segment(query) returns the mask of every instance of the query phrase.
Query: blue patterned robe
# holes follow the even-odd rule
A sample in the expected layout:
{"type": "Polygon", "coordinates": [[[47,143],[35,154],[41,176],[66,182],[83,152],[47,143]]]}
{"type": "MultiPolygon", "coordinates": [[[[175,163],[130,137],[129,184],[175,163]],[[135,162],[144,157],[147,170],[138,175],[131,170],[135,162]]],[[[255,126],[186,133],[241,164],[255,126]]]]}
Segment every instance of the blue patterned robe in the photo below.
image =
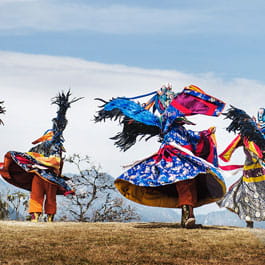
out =
{"type": "Polygon", "coordinates": [[[176,182],[191,179],[196,179],[196,184],[198,192],[198,199],[196,207],[219,200],[224,195],[226,190],[223,178],[220,172],[217,168],[217,159],[216,150],[212,139],[210,130],[206,130],[201,132],[195,132],[191,130],[186,130],[184,126],[180,125],[175,125],[169,132],[165,134],[161,146],[156,154],[136,164],[116,179],[115,184],[118,190],[127,198],[131,200],[145,205],[174,208],[178,205],[178,196],[175,185],[176,182]],[[211,163],[207,162],[206,160],[213,162],[211,163]]]}

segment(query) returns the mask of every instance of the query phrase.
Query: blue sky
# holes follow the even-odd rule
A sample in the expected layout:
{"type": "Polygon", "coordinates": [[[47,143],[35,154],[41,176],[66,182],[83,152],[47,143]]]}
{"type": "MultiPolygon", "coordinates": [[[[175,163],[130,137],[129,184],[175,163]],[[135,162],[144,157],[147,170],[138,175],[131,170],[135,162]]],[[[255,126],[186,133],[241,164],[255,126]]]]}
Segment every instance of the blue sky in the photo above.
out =
{"type": "Polygon", "coordinates": [[[92,1],[11,0],[0,0],[0,50],[37,54],[78,57],[90,61],[155,69],[167,69],[180,71],[188,73],[200,73],[213,72],[226,79],[239,78],[246,78],[264,81],[264,35],[263,28],[265,24],[265,20],[263,12],[265,5],[264,1],[240,1],[236,0],[230,1],[193,0],[187,1],[170,0],[160,1],[104,1],[100,0],[92,1]]]}
{"type": "MultiPolygon", "coordinates": [[[[5,101],[7,112],[2,118],[6,125],[0,128],[2,139],[0,153],[1,158],[8,150],[25,151],[32,147],[31,142],[41,136],[43,132],[50,128],[56,110],[50,106],[50,99],[61,90],[71,89],[73,96],[85,98],[71,107],[67,115],[69,122],[64,134],[67,154],[77,153],[87,155],[115,178],[123,172],[122,166],[143,158],[157,151],[159,144],[155,139],[145,142],[138,143],[125,153],[120,152],[109,138],[122,129],[111,121],[104,124],[94,124],[93,117],[98,108],[95,97],[107,99],[118,96],[135,96],[159,89],[164,83],[171,82],[176,93],[189,84],[197,85],[208,93],[221,99],[227,103],[243,109],[251,115],[255,115],[258,108],[264,106],[265,86],[264,64],[265,58],[264,48],[265,38],[264,30],[265,22],[264,10],[265,2],[260,0],[224,0],[220,1],[204,0],[123,1],[41,0],[0,0],[0,82],[1,100],[5,101]]],[[[228,134],[225,129],[229,122],[220,117],[216,118],[195,116],[190,119],[198,125],[191,129],[202,130],[215,125],[219,153],[234,139],[234,134],[228,134]]],[[[243,163],[244,157],[240,151],[235,157],[234,163],[243,163]]],[[[229,186],[241,174],[234,176],[230,175],[226,180],[229,186]]],[[[66,172],[72,169],[65,167],[66,172]]]]}

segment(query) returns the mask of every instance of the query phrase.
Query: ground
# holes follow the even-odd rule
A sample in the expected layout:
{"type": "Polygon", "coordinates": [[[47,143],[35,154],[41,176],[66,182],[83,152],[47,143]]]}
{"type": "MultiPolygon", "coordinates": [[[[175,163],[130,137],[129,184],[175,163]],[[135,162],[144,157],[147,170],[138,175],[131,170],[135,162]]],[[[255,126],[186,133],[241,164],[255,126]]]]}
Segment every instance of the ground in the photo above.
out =
{"type": "Polygon", "coordinates": [[[69,222],[39,223],[8,221],[0,221],[0,264],[50,264],[54,265],[61,264],[164,264],[223,264],[265,264],[265,229],[252,229],[232,227],[210,226],[189,230],[181,228],[178,223],[77,223],[69,222]]]}

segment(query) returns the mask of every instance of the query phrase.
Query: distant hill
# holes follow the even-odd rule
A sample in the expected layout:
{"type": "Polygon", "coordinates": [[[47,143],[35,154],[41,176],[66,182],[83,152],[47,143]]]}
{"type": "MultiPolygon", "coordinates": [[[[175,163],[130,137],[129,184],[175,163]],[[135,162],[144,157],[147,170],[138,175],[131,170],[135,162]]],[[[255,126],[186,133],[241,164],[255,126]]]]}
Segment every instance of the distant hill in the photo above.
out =
{"type": "MultiPolygon", "coordinates": [[[[221,210],[223,211],[212,212],[205,215],[198,215],[197,218],[197,222],[198,222],[204,225],[215,225],[230,226],[245,227],[246,225],[245,221],[241,220],[237,215],[228,210],[221,210]]],[[[265,228],[265,221],[261,222],[254,222],[254,226],[257,228],[265,228]]]]}
{"type": "MultiPolygon", "coordinates": [[[[180,222],[181,218],[181,210],[179,209],[164,208],[154,207],[143,206],[138,204],[133,203],[132,206],[135,207],[136,211],[141,217],[141,221],[146,222],[180,222]]],[[[196,221],[198,224],[207,225],[232,226],[245,227],[246,223],[242,220],[235,214],[230,211],[224,209],[219,211],[215,211],[205,214],[196,214],[196,221]]],[[[257,228],[265,228],[265,221],[263,222],[254,222],[254,226],[257,228]]]]}
{"type": "MultiPolygon", "coordinates": [[[[112,192],[113,199],[115,197],[123,198],[126,205],[130,204],[136,211],[140,217],[140,221],[145,222],[180,222],[181,218],[181,210],[179,209],[152,207],[141,205],[130,201],[126,199],[115,189],[112,192]]],[[[240,219],[237,215],[225,209],[221,209],[223,210],[210,212],[206,214],[196,214],[196,222],[203,225],[213,225],[245,227],[245,222],[240,219]]],[[[17,188],[9,184],[0,178],[0,193],[8,190],[11,192],[18,190],[26,192],[26,191],[17,188]]],[[[64,201],[66,199],[62,196],[57,196],[58,206],[58,214],[56,215],[56,219],[59,219],[60,215],[62,215],[64,211],[64,201]]],[[[254,226],[258,228],[265,228],[265,222],[255,222],[254,226]]],[[[15,214],[11,214],[11,219],[14,219],[14,215],[15,214]]],[[[10,207],[10,212],[12,213],[12,209],[10,207]]],[[[96,203],[100,204],[100,200],[96,203]]],[[[21,218],[23,218],[23,214],[21,214],[21,218]]],[[[66,174],[71,175],[72,174],[66,174]]]]}

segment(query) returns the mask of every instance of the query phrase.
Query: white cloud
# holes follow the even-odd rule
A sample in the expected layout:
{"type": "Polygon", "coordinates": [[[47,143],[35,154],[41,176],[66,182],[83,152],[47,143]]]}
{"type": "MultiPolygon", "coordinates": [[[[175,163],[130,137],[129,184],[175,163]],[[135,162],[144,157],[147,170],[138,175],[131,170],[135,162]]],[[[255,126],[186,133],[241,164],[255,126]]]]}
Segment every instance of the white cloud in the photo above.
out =
{"type": "MultiPolygon", "coordinates": [[[[78,153],[89,155],[96,163],[100,163],[105,171],[116,177],[123,172],[121,166],[143,158],[157,151],[159,145],[155,138],[147,142],[142,141],[126,152],[120,152],[109,138],[121,129],[115,122],[108,122],[96,125],[92,120],[99,103],[94,100],[95,96],[107,99],[119,96],[126,96],[130,97],[154,91],[167,82],[171,82],[175,91],[181,91],[184,86],[194,84],[200,87],[208,93],[221,99],[227,103],[243,109],[251,115],[255,115],[257,108],[264,105],[265,85],[254,80],[237,79],[228,81],[209,73],[197,75],[168,70],[153,70],[129,67],[121,65],[109,65],[72,58],[4,52],[0,52],[0,100],[4,100],[7,111],[5,115],[0,115],[6,125],[0,127],[1,135],[1,141],[0,158],[9,150],[26,151],[32,146],[31,142],[40,136],[47,129],[51,127],[51,119],[55,116],[56,108],[50,105],[50,99],[62,90],[66,90],[70,88],[74,97],[86,97],[73,105],[67,114],[69,122],[64,134],[66,140],[65,144],[68,154],[78,153]]],[[[221,117],[217,118],[197,116],[190,118],[198,124],[193,129],[198,130],[205,129],[213,125],[217,126],[217,137],[220,152],[235,135],[227,133],[224,128],[229,124],[221,117]]],[[[244,156],[239,152],[236,158],[237,162],[243,162],[244,156]]],[[[228,177],[228,182],[232,181],[228,177]]]]}
{"type": "Polygon", "coordinates": [[[167,9],[140,7],[131,7],[124,5],[94,6],[88,4],[72,2],[60,2],[36,0],[37,1],[5,1],[1,3],[0,16],[0,31],[12,31],[20,32],[28,30],[39,31],[58,31],[81,30],[110,33],[127,34],[133,33],[150,34],[160,33],[171,34],[183,34],[192,33],[197,34],[209,32],[213,33],[234,32],[245,34],[259,31],[260,23],[264,21],[263,14],[259,12],[260,4],[253,9],[248,4],[232,5],[228,7],[223,3],[216,3],[201,7],[197,5],[178,8],[167,9]]]}
{"type": "MultiPolygon", "coordinates": [[[[3,153],[10,148],[24,150],[30,148],[30,142],[51,126],[51,120],[56,110],[50,104],[50,99],[61,90],[71,89],[73,96],[85,96],[83,100],[73,105],[69,112],[69,125],[66,131],[66,145],[69,153],[78,152],[90,155],[116,174],[119,170],[119,165],[137,159],[142,156],[141,152],[155,150],[156,148],[145,142],[139,143],[135,149],[125,154],[121,153],[113,147],[113,143],[108,138],[121,128],[113,123],[101,124],[95,124],[91,121],[99,103],[93,99],[99,97],[106,99],[118,96],[133,96],[143,94],[158,89],[164,82],[172,82],[175,90],[181,91],[183,87],[192,83],[202,88],[210,94],[222,99],[228,103],[244,109],[251,115],[255,115],[258,107],[264,105],[265,85],[253,80],[238,79],[227,81],[221,79],[212,74],[204,74],[196,75],[167,70],[153,70],[129,67],[121,65],[110,65],[92,62],[73,58],[23,54],[17,53],[0,52],[0,78],[1,100],[5,100],[7,111],[3,118],[7,126],[1,128],[2,139],[7,139],[2,142],[1,149],[3,153]],[[142,148],[146,149],[135,155],[136,148],[142,148]]],[[[202,129],[214,123],[219,127],[220,133],[225,134],[224,128],[227,123],[221,118],[199,117],[193,117],[198,123],[197,128],[202,129]],[[200,125],[200,120],[204,121],[200,125]]]]}

